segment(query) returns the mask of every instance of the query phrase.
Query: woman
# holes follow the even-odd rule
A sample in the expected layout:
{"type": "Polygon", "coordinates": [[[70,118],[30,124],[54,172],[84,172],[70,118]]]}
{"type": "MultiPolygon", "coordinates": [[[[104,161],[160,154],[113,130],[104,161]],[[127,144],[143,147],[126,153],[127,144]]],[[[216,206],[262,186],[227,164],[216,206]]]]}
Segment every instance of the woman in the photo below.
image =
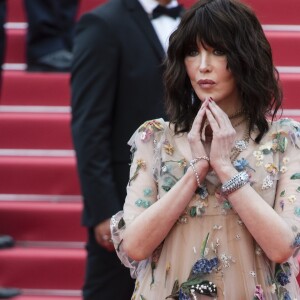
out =
{"type": "Polygon", "coordinates": [[[300,295],[296,279],[298,271],[297,253],[300,245],[300,167],[299,163],[300,125],[290,119],[273,120],[281,104],[282,97],[278,82],[278,74],[273,65],[271,50],[259,22],[252,11],[244,5],[234,0],[204,0],[195,4],[184,16],[178,28],[171,36],[165,75],[167,98],[166,104],[171,123],[160,120],[147,121],[139,128],[130,141],[133,157],[124,210],[112,218],[113,240],[118,254],[124,264],[131,268],[132,275],[137,277],[135,292],[132,299],[160,300],[165,299],[206,299],[210,298],[232,300],[265,299],[299,299],[300,295]]]}

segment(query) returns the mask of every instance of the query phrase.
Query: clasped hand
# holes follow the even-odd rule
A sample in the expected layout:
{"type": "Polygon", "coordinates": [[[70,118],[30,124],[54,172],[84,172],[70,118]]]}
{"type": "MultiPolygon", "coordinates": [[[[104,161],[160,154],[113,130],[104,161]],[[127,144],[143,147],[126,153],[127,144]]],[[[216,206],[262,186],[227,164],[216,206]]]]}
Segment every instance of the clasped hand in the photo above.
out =
{"type": "Polygon", "coordinates": [[[211,98],[207,98],[203,103],[195,118],[191,129],[187,137],[191,148],[192,158],[203,156],[208,156],[210,159],[210,168],[214,170],[218,175],[218,171],[224,167],[231,167],[232,165],[230,160],[231,152],[236,136],[236,132],[232,125],[228,116],[211,98]],[[206,153],[205,148],[201,139],[201,131],[205,130],[204,125],[206,121],[212,130],[212,137],[210,147],[210,153],[206,153]]]}

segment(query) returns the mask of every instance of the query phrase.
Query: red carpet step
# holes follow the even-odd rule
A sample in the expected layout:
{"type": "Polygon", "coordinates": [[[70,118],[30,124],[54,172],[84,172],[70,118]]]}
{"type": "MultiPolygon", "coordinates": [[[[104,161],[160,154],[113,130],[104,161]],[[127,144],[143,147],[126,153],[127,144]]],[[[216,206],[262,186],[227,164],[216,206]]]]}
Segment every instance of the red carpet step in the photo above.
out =
{"type": "Polygon", "coordinates": [[[300,1],[296,0],[283,1],[281,0],[264,1],[260,0],[245,0],[241,1],[248,4],[256,13],[261,23],[266,24],[292,24],[299,25],[299,21],[300,1]]]}
{"type": "MultiPolygon", "coordinates": [[[[277,0],[268,1],[256,0],[245,0],[244,2],[248,4],[256,11],[257,15],[262,23],[267,24],[294,24],[299,25],[300,0],[291,0],[287,1],[277,0]]],[[[8,0],[8,22],[25,22],[25,19],[23,7],[23,1],[17,0],[8,0]]],[[[78,16],[87,11],[106,1],[100,0],[86,0],[84,1],[80,1],[78,16]]],[[[194,3],[194,0],[182,0],[178,2],[185,4],[184,5],[188,7],[194,3]]]]}
{"type": "Polygon", "coordinates": [[[2,105],[39,105],[66,106],[70,105],[69,74],[67,73],[46,73],[18,71],[4,71],[3,75],[2,92],[0,100],[2,105]]]}
{"type": "Polygon", "coordinates": [[[30,194],[53,195],[79,195],[80,191],[76,168],[75,157],[28,157],[0,156],[0,194],[30,194]]]}
{"type": "MultiPolygon", "coordinates": [[[[277,66],[300,66],[300,56],[298,55],[300,51],[300,31],[278,31],[266,30],[265,32],[273,50],[274,61],[277,66]]],[[[7,48],[5,62],[8,63],[25,63],[25,29],[7,29],[7,48]]]]}
{"type": "MultiPolygon", "coordinates": [[[[299,57],[300,49],[300,31],[273,31],[265,30],[266,35],[270,43],[272,49],[273,55],[274,64],[277,66],[300,66],[300,55],[299,57]]],[[[299,18],[299,24],[300,22],[300,16],[299,18]]]]}
{"type": "Polygon", "coordinates": [[[71,150],[73,147],[71,136],[70,119],[70,113],[12,113],[0,112],[0,132],[2,132],[0,142],[0,149],[66,149],[71,150]]]}
{"type": "MultiPolygon", "coordinates": [[[[25,14],[23,1],[19,0],[11,0],[7,1],[7,22],[26,22],[26,18],[25,14]]],[[[80,0],[82,1],[77,1],[79,2],[78,13],[78,17],[83,13],[99,5],[104,2],[106,2],[103,0],[80,0]]]]}
{"type": "Polygon", "coordinates": [[[300,77],[300,73],[290,74],[292,73],[280,73],[280,78],[283,90],[284,95],[283,108],[286,109],[298,109],[300,108],[299,103],[299,93],[300,77]]]}
{"type": "Polygon", "coordinates": [[[6,47],[4,63],[25,63],[25,33],[25,29],[6,29],[6,47]]]}
{"type": "MultiPolygon", "coordinates": [[[[70,106],[70,92],[69,79],[70,75],[65,73],[56,73],[52,74],[46,73],[30,73],[22,71],[3,71],[3,86],[1,100],[1,105],[31,105],[66,106],[70,106]]],[[[280,76],[282,83],[285,98],[284,105],[285,109],[299,108],[299,99],[300,73],[281,73],[280,76]]]]}
{"type": "Polygon", "coordinates": [[[22,241],[49,242],[47,241],[62,242],[82,242],[86,241],[86,229],[80,225],[81,221],[82,201],[65,202],[20,201],[0,201],[0,224],[1,232],[13,236],[18,242],[22,241]]]}
{"type": "Polygon", "coordinates": [[[62,249],[22,248],[16,247],[11,249],[5,249],[0,251],[0,286],[7,286],[30,289],[55,289],[76,290],[80,290],[82,285],[83,280],[85,257],[85,249],[62,249]]]}
{"type": "MultiPolygon", "coordinates": [[[[70,113],[8,113],[0,112],[0,132],[2,132],[0,143],[0,154],[2,149],[38,149],[49,150],[64,149],[69,151],[73,149],[73,145],[71,137],[70,118],[70,113]]],[[[300,111],[298,116],[293,116],[294,119],[300,120],[300,111]]]]}

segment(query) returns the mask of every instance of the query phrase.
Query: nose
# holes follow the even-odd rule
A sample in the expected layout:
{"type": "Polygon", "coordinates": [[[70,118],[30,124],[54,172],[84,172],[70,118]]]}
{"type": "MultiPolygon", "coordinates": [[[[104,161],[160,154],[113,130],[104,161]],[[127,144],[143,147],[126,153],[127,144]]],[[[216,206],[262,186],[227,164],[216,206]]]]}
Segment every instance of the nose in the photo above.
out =
{"type": "Polygon", "coordinates": [[[199,70],[201,73],[205,73],[210,71],[211,67],[210,68],[209,58],[207,54],[208,53],[203,52],[201,56],[200,55],[199,70]]]}

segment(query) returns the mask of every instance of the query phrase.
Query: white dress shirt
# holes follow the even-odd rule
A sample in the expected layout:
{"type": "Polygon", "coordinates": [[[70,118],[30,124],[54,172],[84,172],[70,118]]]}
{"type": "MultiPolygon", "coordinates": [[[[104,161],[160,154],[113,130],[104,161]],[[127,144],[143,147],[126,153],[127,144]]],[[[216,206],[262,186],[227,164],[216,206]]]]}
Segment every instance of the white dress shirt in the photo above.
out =
{"type": "MultiPolygon", "coordinates": [[[[168,46],[169,38],[171,34],[178,26],[180,22],[180,18],[179,17],[175,19],[171,17],[163,15],[159,17],[152,20],[151,21],[152,24],[163,47],[166,53],[168,46]]],[[[159,4],[157,1],[153,0],[138,0],[146,12],[147,14],[151,15],[154,8],[159,4]]],[[[178,6],[178,4],[177,0],[173,0],[165,7],[169,8],[173,7],[178,6]]]]}

